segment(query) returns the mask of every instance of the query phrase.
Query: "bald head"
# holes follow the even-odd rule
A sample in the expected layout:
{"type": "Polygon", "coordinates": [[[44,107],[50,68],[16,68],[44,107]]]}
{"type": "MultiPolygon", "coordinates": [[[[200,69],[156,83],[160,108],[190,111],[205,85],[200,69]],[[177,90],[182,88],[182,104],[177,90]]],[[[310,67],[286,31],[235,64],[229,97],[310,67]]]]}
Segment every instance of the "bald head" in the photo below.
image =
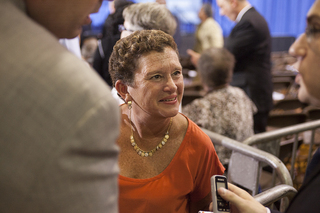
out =
{"type": "Polygon", "coordinates": [[[222,16],[227,16],[230,20],[235,21],[238,15],[243,8],[251,4],[246,0],[216,0],[217,4],[219,8],[219,14],[222,16]]]}
{"type": "Polygon", "coordinates": [[[162,4],[166,4],[166,0],[156,0],[157,3],[162,4]]]}
{"type": "Polygon", "coordinates": [[[59,38],[73,38],[77,36],[81,33],[82,27],[83,25],[87,25],[91,23],[91,18],[90,20],[89,14],[97,12],[102,4],[102,0],[41,0],[25,0],[26,6],[27,11],[29,16],[35,21],[41,25],[52,33],[59,38]]]}

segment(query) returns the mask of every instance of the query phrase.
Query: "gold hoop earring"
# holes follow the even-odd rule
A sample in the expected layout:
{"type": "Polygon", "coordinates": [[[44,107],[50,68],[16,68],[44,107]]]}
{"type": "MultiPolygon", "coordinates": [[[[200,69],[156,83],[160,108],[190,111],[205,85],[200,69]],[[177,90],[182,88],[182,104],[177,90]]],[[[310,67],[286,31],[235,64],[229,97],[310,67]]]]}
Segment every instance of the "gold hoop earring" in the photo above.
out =
{"type": "Polygon", "coordinates": [[[130,101],[128,101],[128,107],[130,111],[132,107],[132,102],[130,101]]]}

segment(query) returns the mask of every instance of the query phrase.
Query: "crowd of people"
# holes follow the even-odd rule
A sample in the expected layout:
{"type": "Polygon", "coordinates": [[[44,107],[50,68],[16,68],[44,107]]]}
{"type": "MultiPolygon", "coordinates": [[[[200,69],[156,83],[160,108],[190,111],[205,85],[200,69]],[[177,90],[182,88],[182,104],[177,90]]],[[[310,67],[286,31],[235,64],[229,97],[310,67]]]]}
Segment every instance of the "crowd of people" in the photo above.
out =
{"type": "MultiPolygon", "coordinates": [[[[236,60],[233,77],[231,85],[239,87],[243,89],[254,103],[258,110],[254,115],[254,133],[266,132],[267,121],[268,115],[273,105],[272,95],[273,89],[271,71],[271,37],[268,25],[263,16],[246,0],[235,0],[231,1],[227,0],[217,0],[216,2],[220,9],[220,15],[225,16],[236,23],[230,34],[226,39],[223,46],[230,51],[234,56],[236,60]]],[[[188,54],[191,55],[191,60],[197,67],[197,61],[200,57],[200,53],[188,49],[188,54]]]]}
{"type": "MultiPolygon", "coordinates": [[[[266,21],[247,0],[216,0],[221,13],[237,23],[226,41],[221,40],[221,29],[213,19],[210,6],[204,5],[198,15],[202,20],[197,33],[201,48],[188,51],[201,79],[205,94],[203,98],[194,101],[181,109],[184,88],[183,69],[180,63],[179,53],[175,38],[178,22],[163,3],[138,3],[116,0],[112,24],[104,33],[109,40],[98,41],[95,56],[108,61],[101,62],[101,72],[93,69],[95,62],[90,65],[73,53],[68,43],[73,39],[78,42],[83,25],[91,24],[90,14],[99,10],[103,0],[1,0],[0,5],[0,25],[2,38],[0,42],[0,116],[1,120],[0,137],[0,206],[1,212],[122,212],[159,212],[197,213],[201,210],[212,211],[210,178],[214,175],[223,175],[230,155],[224,148],[214,147],[209,137],[199,128],[203,127],[241,142],[252,135],[266,130],[266,120],[272,105],[271,61],[271,37],[266,21]],[[201,41],[202,28],[209,22],[214,23],[219,42],[211,42],[213,38],[201,41]],[[111,94],[111,87],[122,101],[121,105],[111,94]],[[215,44],[205,46],[208,41],[215,44]]],[[[320,12],[320,0],[316,0],[307,15],[307,29],[288,50],[298,60],[294,66],[299,72],[295,80],[300,86],[298,97],[300,101],[320,107],[320,32],[319,28],[320,12]]],[[[319,149],[311,162],[303,185],[286,212],[317,212],[320,206],[317,200],[320,193],[320,166],[319,149]]],[[[277,212],[264,207],[245,191],[230,183],[228,190],[220,188],[218,193],[231,204],[231,212],[258,213],[277,212]]]]}

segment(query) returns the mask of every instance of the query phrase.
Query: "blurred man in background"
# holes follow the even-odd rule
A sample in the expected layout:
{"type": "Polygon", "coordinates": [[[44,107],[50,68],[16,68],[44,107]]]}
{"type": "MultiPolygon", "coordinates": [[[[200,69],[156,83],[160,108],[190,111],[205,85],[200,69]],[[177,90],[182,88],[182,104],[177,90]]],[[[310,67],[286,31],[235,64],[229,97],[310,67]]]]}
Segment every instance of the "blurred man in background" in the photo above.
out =
{"type": "Polygon", "coordinates": [[[257,106],[258,111],[254,116],[254,129],[255,133],[265,132],[266,130],[268,115],[273,105],[272,94],[273,90],[271,72],[271,38],[267,22],[266,21],[247,0],[216,0],[220,10],[220,15],[225,16],[236,23],[225,43],[225,47],[235,56],[236,62],[233,79],[231,85],[237,86],[243,89],[257,106]]]}
{"type": "Polygon", "coordinates": [[[198,14],[199,19],[200,18],[201,22],[198,26],[195,34],[196,40],[194,48],[195,53],[196,52],[201,53],[206,49],[214,47],[219,48],[223,47],[224,42],[222,30],[220,26],[213,18],[213,14],[212,5],[207,3],[203,4],[198,14]]]}
{"type": "MultiPolygon", "coordinates": [[[[271,52],[271,38],[267,22],[264,19],[247,0],[216,0],[220,10],[220,15],[227,16],[228,18],[236,23],[229,36],[225,41],[224,46],[236,57],[236,64],[234,70],[233,79],[230,85],[242,88],[248,95],[258,108],[258,112],[254,116],[254,132],[258,133],[266,131],[268,115],[273,106],[272,94],[273,90],[271,71],[271,60],[270,56],[271,52]]],[[[191,55],[191,62],[196,65],[200,55],[188,49],[188,54],[191,55]]]]}

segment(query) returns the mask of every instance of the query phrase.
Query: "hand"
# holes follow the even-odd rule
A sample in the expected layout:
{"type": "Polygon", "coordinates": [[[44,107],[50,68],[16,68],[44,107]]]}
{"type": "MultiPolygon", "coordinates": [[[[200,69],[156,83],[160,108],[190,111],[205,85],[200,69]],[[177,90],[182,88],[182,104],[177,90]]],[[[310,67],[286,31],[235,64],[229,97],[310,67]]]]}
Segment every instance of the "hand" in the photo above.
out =
{"type": "Polygon", "coordinates": [[[219,195],[225,200],[230,202],[231,212],[234,213],[267,213],[267,209],[252,197],[250,194],[243,190],[230,183],[228,183],[228,190],[221,187],[218,190],[219,195]]]}
{"type": "Polygon", "coordinates": [[[190,58],[192,64],[196,67],[197,67],[198,61],[200,57],[200,54],[190,49],[187,49],[187,54],[191,56],[191,60],[190,58]]]}

